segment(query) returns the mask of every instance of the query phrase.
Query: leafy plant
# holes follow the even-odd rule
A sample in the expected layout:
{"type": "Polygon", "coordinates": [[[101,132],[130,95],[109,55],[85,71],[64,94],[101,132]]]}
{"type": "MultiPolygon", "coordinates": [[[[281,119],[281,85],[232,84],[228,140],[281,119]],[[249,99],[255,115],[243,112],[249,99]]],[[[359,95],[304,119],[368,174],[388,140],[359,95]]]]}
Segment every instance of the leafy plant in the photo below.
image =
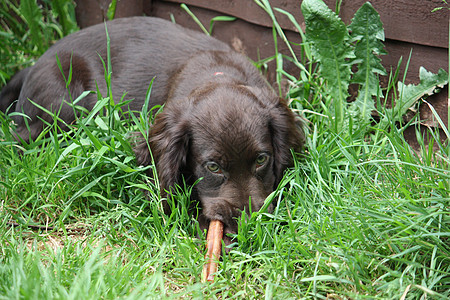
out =
{"type": "Polygon", "coordinates": [[[48,46],[44,48],[42,38],[42,34],[40,30],[40,26],[39,22],[43,17],[38,7],[36,2],[31,0],[20,1],[20,5],[19,9],[30,29],[30,34],[33,45],[34,43],[37,47],[39,52],[43,53],[48,46]]]}
{"type": "MultiPolygon", "coordinates": [[[[434,74],[421,67],[419,71],[420,84],[405,84],[399,80],[398,85],[399,96],[395,105],[392,109],[386,109],[386,113],[391,115],[396,120],[401,120],[401,117],[422,98],[431,95],[435,93],[436,89],[443,88],[448,82],[448,73],[441,68],[437,74],[434,74]]],[[[383,118],[382,122],[387,122],[387,118],[383,118]]]]}
{"type": "Polygon", "coordinates": [[[353,43],[355,43],[354,51],[355,55],[352,65],[357,65],[357,70],[352,77],[351,82],[359,85],[359,92],[353,105],[352,112],[357,113],[353,117],[360,115],[364,123],[370,122],[371,118],[371,112],[375,110],[374,101],[374,97],[380,97],[382,93],[379,80],[378,75],[387,75],[385,70],[378,55],[386,54],[383,43],[384,39],[384,30],[380,18],[378,14],[370,3],[366,2],[356,13],[351,23],[348,27],[351,33],[353,43]]]}
{"type": "Polygon", "coordinates": [[[110,20],[114,19],[116,11],[117,5],[117,0],[112,0],[110,4],[109,5],[107,12],[107,16],[108,20],[110,20]]]}
{"type": "MultiPolygon", "coordinates": [[[[344,130],[344,120],[351,118],[356,122],[367,124],[372,120],[371,113],[375,110],[374,99],[384,98],[379,82],[378,75],[386,75],[385,68],[381,65],[379,55],[386,54],[382,41],[384,41],[384,31],[378,14],[370,3],[365,3],[355,14],[350,25],[346,26],[339,17],[320,0],[304,0],[302,4],[302,11],[305,19],[306,29],[306,42],[311,44],[313,57],[319,65],[320,76],[325,82],[324,94],[332,99],[334,110],[330,119],[336,132],[344,130]],[[351,82],[359,85],[358,94],[355,102],[347,104],[348,86],[351,82]],[[356,72],[351,72],[351,65],[357,68],[356,72]]],[[[421,84],[405,87],[400,81],[398,85],[399,96],[395,102],[395,106],[391,109],[387,109],[384,113],[395,117],[394,121],[401,121],[402,115],[422,97],[434,93],[434,89],[448,83],[444,77],[447,73],[441,69],[438,76],[431,76],[428,72],[420,71],[426,79],[421,77],[421,84]]],[[[385,120],[381,124],[386,124],[385,120]]]]}
{"type": "Polygon", "coordinates": [[[312,55],[319,62],[320,68],[320,75],[327,81],[326,89],[334,104],[334,116],[333,121],[336,132],[338,132],[342,129],[345,116],[344,114],[345,102],[348,96],[348,88],[351,77],[351,66],[348,60],[355,57],[350,45],[350,37],[347,29],[345,25],[336,14],[332,11],[321,1],[302,1],[302,11],[305,19],[306,27],[306,38],[312,45],[312,55]]]}
{"type": "Polygon", "coordinates": [[[66,35],[78,30],[75,18],[74,3],[69,0],[43,1],[38,3],[36,0],[25,0],[18,2],[11,0],[7,0],[0,3],[1,34],[0,35],[0,64],[2,67],[0,71],[0,85],[4,84],[16,71],[32,64],[36,58],[45,52],[55,39],[59,39],[66,35]]]}

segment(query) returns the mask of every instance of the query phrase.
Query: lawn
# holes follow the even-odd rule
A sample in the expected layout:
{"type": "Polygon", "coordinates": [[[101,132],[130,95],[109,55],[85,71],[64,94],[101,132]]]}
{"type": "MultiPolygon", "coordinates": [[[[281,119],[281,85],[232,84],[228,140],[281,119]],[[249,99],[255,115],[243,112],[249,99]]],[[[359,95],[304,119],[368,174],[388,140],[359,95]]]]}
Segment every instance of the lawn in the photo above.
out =
{"type": "MultiPolygon", "coordinates": [[[[152,166],[145,168],[136,165],[133,152],[134,131],[144,132],[151,121],[150,112],[145,110],[136,117],[110,101],[108,95],[99,95],[98,114],[90,113],[72,125],[70,132],[59,132],[56,124],[49,124],[46,133],[29,145],[18,144],[10,133],[15,129],[10,114],[0,114],[0,299],[90,299],[105,298],[150,299],[154,298],[335,299],[446,299],[450,297],[450,145],[440,142],[443,133],[448,138],[448,131],[426,128],[425,135],[432,143],[417,135],[421,149],[413,150],[402,135],[406,127],[415,126],[420,133],[420,120],[417,116],[404,123],[402,116],[409,107],[418,105],[420,100],[408,101],[409,91],[428,90],[425,80],[432,81],[433,90],[448,82],[447,74],[421,73],[424,82],[416,86],[402,85],[395,71],[391,74],[369,73],[389,77],[390,86],[381,88],[378,82],[365,89],[372,78],[352,74],[348,60],[356,55],[361,70],[377,68],[377,51],[365,51],[365,60],[360,57],[358,42],[350,45],[349,28],[353,34],[363,27],[354,21],[348,27],[314,0],[307,0],[302,7],[307,27],[302,46],[306,58],[287,57],[277,53],[272,58],[280,67],[287,58],[299,66],[299,74],[287,74],[279,67],[279,78],[289,79],[292,87],[288,95],[292,108],[305,117],[308,131],[304,153],[294,154],[295,166],[286,173],[278,188],[268,199],[276,204],[273,212],[262,211],[242,216],[235,244],[229,254],[223,255],[214,283],[201,283],[201,276],[205,251],[205,235],[188,209],[193,205],[189,197],[191,187],[182,187],[168,201],[174,208],[169,216],[163,212],[159,190],[146,174],[152,166]],[[314,10],[327,22],[332,22],[343,37],[322,46],[325,41],[314,38],[321,29],[314,10]],[[320,63],[329,53],[322,51],[336,46],[339,54],[335,60],[343,75],[330,79],[336,73],[320,63]],[[349,83],[360,84],[360,97],[348,104],[345,95],[349,83]],[[382,94],[394,94],[396,106],[385,109],[382,94]],[[120,118],[123,113],[130,118],[120,118]]],[[[0,5],[1,28],[0,35],[0,87],[19,69],[32,64],[53,41],[77,29],[70,2],[58,1],[38,8],[33,1],[21,1],[21,6],[7,0],[0,5]],[[12,10],[18,18],[10,17],[12,10]]],[[[365,38],[374,43],[373,49],[382,49],[382,41],[369,32],[365,38]]],[[[274,12],[265,1],[257,1],[269,14],[274,12]]],[[[377,14],[367,6],[363,6],[367,13],[376,20],[377,14]]],[[[283,34],[275,21],[275,33],[283,34]]],[[[266,61],[256,63],[261,68],[266,61]]]]}

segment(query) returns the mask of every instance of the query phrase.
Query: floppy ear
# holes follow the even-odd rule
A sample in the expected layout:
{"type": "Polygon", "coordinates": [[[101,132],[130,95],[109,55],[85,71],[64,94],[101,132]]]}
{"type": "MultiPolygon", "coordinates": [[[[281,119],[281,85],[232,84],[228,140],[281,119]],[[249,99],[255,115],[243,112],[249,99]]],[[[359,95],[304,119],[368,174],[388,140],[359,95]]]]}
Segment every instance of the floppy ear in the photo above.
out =
{"type": "Polygon", "coordinates": [[[176,184],[180,182],[181,175],[181,171],[186,165],[189,142],[189,124],[181,117],[183,113],[177,109],[172,109],[166,105],[163,111],[156,116],[154,123],[150,129],[148,140],[151,150],[151,154],[145,141],[136,147],[135,151],[138,164],[143,165],[148,165],[152,163],[152,153],[158,175],[161,192],[163,193],[168,190],[176,184]]]}
{"type": "Polygon", "coordinates": [[[284,100],[280,98],[278,104],[271,109],[271,114],[270,127],[272,134],[272,143],[274,151],[274,171],[276,178],[275,188],[281,180],[285,169],[292,166],[292,155],[290,149],[292,149],[296,152],[300,152],[303,146],[305,139],[303,128],[303,123],[301,118],[293,113],[284,100]]]}

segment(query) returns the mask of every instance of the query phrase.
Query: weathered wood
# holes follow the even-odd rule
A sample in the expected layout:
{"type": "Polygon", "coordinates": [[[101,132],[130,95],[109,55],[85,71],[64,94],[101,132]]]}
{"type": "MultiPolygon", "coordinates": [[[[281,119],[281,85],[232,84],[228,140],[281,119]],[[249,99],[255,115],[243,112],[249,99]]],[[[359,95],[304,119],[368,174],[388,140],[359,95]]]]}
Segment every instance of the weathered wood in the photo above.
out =
{"type": "MultiPolygon", "coordinates": [[[[421,0],[372,0],[371,3],[378,12],[383,23],[385,31],[386,38],[406,42],[437,47],[448,48],[448,32],[449,12],[446,8],[432,13],[432,9],[446,5],[442,0],[429,0],[425,1],[421,0]]],[[[364,4],[367,0],[357,0],[347,1],[343,0],[340,17],[347,23],[350,21],[357,9],[364,4]]],[[[327,0],[327,3],[334,2],[327,0]]]]}
{"type": "MultiPolygon", "coordinates": [[[[162,2],[183,3],[189,6],[193,6],[210,10],[225,15],[230,15],[254,24],[268,27],[272,27],[272,21],[265,11],[252,0],[229,0],[225,1],[221,0],[190,0],[186,1],[180,0],[166,0],[162,2]]],[[[275,0],[270,2],[273,7],[277,7],[289,12],[295,16],[301,15],[300,1],[283,1],[275,0]]],[[[296,31],[296,29],[286,16],[277,12],[275,14],[280,25],[285,29],[296,31]]]]}
{"type": "MultiPolygon", "coordinates": [[[[449,13],[446,8],[432,13],[432,9],[446,5],[440,0],[432,0],[428,1],[416,0],[372,0],[371,3],[378,12],[384,25],[386,38],[401,41],[437,47],[448,48],[448,25],[449,13]]],[[[165,0],[166,2],[181,3],[197,7],[205,8],[223,14],[231,15],[255,24],[270,27],[272,26],[272,22],[265,12],[253,1],[232,0],[228,1],[218,0],[165,0]]],[[[271,0],[271,5],[289,12],[294,15],[299,24],[303,23],[303,18],[300,7],[302,1],[271,0]]],[[[367,0],[357,0],[347,1],[343,0],[340,9],[340,16],[348,25],[355,13],[367,0]]],[[[276,13],[279,23],[283,28],[295,31],[295,28],[287,18],[281,14],[276,13]]],[[[335,10],[335,0],[326,0],[324,1],[331,9],[335,10]]]]}
{"type": "MultiPolygon", "coordinates": [[[[76,5],[75,9],[77,22],[81,29],[83,28],[103,22],[106,18],[107,13],[111,0],[99,0],[95,1],[83,0],[75,0],[76,5]]],[[[144,0],[127,0],[123,1],[117,1],[117,4],[115,17],[117,18],[133,16],[139,16],[143,14],[144,8],[144,0]]]]}
{"type": "MultiPolygon", "coordinates": [[[[382,56],[383,65],[389,70],[397,65],[399,58],[403,56],[403,69],[406,65],[406,62],[412,50],[412,55],[409,69],[407,75],[408,82],[418,82],[418,71],[420,66],[424,66],[429,71],[436,72],[441,68],[448,69],[448,56],[446,48],[434,47],[399,41],[391,39],[387,39],[385,45],[388,55],[382,56]]],[[[274,54],[273,40],[272,31],[262,26],[258,26],[253,22],[246,22],[242,20],[237,20],[233,22],[219,22],[215,25],[213,35],[227,43],[232,44],[234,40],[239,39],[242,43],[247,55],[254,60],[268,57],[274,54]]],[[[199,29],[198,25],[179,7],[177,0],[164,1],[153,1],[154,8],[151,13],[156,16],[169,19],[172,13],[177,22],[193,29],[199,29]]],[[[204,25],[208,25],[211,18],[222,14],[221,12],[209,9],[204,9],[194,6],[189,7],[203,23],[204,25]]],[[[296,32],[286,31],[289,39],[294,42],[300,42],[300,37],[296,32]]],[[[199,0],[188,0],[191,2],[199,2],[205,6],[212,6],[216,0],[207,1],[199,0]]],[[[286,53],[287,49],[283,42],[278,42],[279,49],[282,53],[286,53]]],[[[224,5],[219,7],[220,11],[225,11],[230,4],[224,0],[224,5]]],[[[255,9],[265,14],[261,8],[253,5],[247,5],[248,9],[255,9]]],[[[300,55],[298,47],[296,53],[300,55]]],[[[263,23],[262,18],[259,23],[263,23]]]]}
{"type": "MultiPolygon", "coordinates": [[[[221,40],[230,45],[237,50],[245,54],[255,61],[275,55],[274,45],[274,41],[271,29],[238,19],[232,22],[218,22],[214,25],[213,36],[221,40]]],[[[158,1],[153,3],[152,15],[166,19],[170,19],[172,15],[176,22],[188,28],[200,31],[199,27],[186,12],[183,11],[177,3],[162,2],[158,1]]],[[[209,25],[209,20],[220,14],[211,10],[194,7],[190,7],[191,10],[207,28],[209,25]]],[[[267,75],[269,83],[274,84],[276,79],[275,76],[275,63],[271,61],[268,65],[268,71],[267,75]]],[[[300,37],[298,33],[287,31],[286,33],[289,40],[295,42],[300,42],[300,37]]],[[[288,53],[287,47],[282,41],[278,40],[278,50],[283,53],[288,53]]],[[[293,65],[286,61],[286,67],[289,72],[298,72],[295,68],[289,67],[293,65]]],[[[299,48],[294,46],[297,55],[300,57],[299,48]]]]}

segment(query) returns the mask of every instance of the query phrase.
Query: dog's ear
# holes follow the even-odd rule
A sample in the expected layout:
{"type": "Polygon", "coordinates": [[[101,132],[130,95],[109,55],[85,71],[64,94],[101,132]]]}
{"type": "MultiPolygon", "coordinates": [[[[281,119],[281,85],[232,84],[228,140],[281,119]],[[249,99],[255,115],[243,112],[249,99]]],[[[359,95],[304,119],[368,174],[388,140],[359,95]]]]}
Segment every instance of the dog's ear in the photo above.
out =
{"type": "Polygon", "coordinates": [[[270,129],[272,134],[272,141],[274,152],[274,171],[276,178],[275,188],[281,180],[285,169],[292,166],[292,155],[290,149],[292,149],[296,152],[300,152],[303,146],[305,139],[303,128],[304,124],[300,116],[296,116],[288,106],[284,100],[280,98],[277,105],[271,109],[270,129]]]}
{"type": "Polygon", "coordinates": [[[187,156],[189,144],[189,124],[182,116],[184,113],[179,109],[173,106],[166,106],[162,112],[157,115],[153,124],[149,131],[148,144],[145,141],[136,147],[135,152],[138,165],[148,165],[152,163],[152,156],[155,163],[161,190],[163,193],[168,190],[176,184],[180,182],[182,169],[186,166],[187,156]],[[148,147],[149,144],[151,152],[148,147]]]}

